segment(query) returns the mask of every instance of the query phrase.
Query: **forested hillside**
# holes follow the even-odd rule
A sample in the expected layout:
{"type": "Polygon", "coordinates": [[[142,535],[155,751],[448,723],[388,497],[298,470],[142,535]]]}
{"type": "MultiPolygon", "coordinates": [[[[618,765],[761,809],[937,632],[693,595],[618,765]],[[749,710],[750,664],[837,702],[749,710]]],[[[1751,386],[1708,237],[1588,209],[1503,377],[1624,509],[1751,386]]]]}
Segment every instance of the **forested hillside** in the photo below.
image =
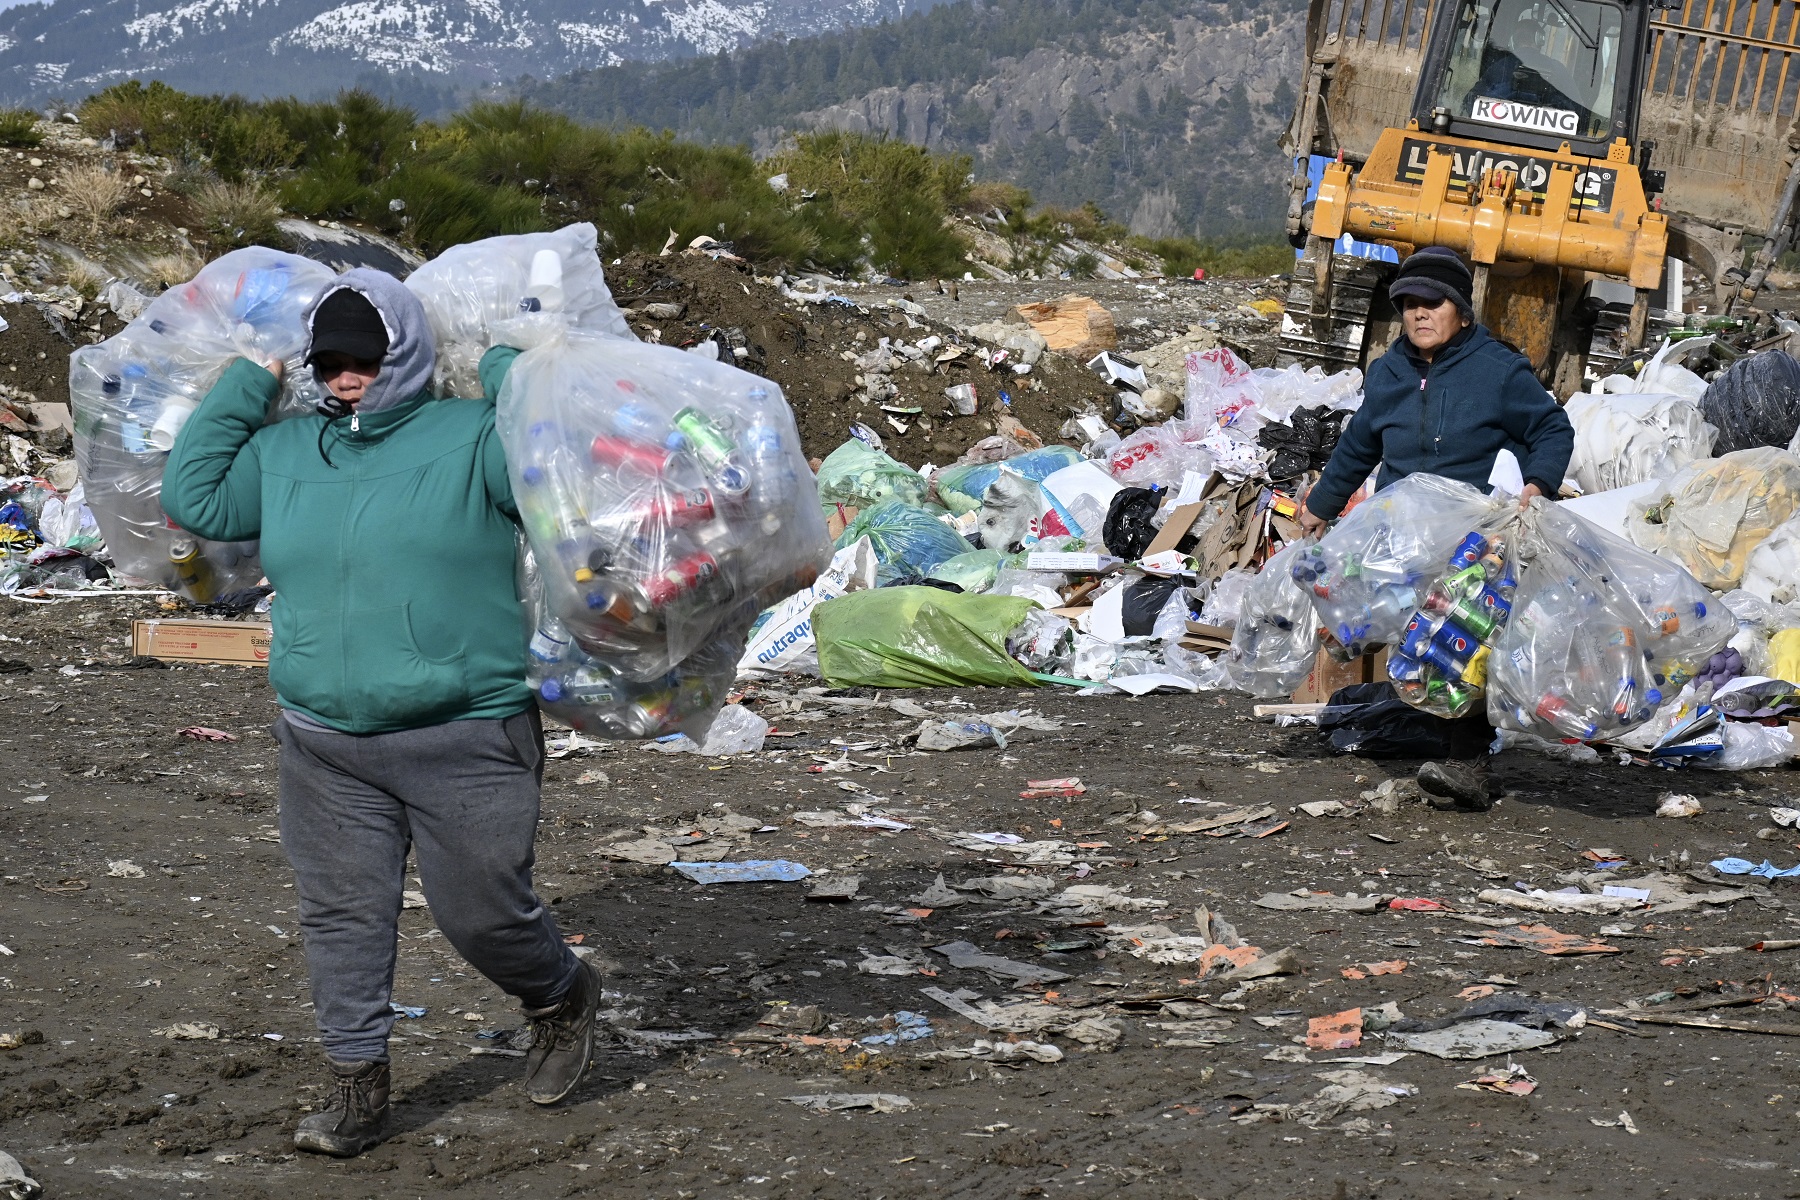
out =
{"type": "Polygon", "coordinates": [[[1193,4],[1166,0],[963,0],[880,25],[677,62],[614,66],[523,86],[533,101],[616,126],[642,124],[709,141],[745,142],[764,153],[796,131],[829,128],[884,134],[938,150],[973,155],[978,177],[1015,181],[1040,201],[1074,207],[1091,200],[1141,235],[1260,239],[1280,233],[1285,169],[1274,143],[1294,103],[1305,8],[1295,0],[1193,4]]]}

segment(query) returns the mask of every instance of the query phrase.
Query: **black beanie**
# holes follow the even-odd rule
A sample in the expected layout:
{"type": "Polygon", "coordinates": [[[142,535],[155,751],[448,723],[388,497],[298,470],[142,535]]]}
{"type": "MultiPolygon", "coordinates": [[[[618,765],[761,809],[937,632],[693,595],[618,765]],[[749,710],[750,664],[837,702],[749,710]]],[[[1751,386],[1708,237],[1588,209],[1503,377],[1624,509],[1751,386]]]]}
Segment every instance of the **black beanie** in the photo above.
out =
{"type": "Polygon", "coordinates": [[[1444,247],[1428,247],[1406,257],[1389,288],[1390,298],[1398,305],[1402,297],[1410,295],[1434,301],[1451,300],[1466,319],[1473,320],[1473,277],[1471,271],[1454,251],[1444,247]]]}
{"type": "Polygon", "coordinates": [[[349,287],[340,287],[319,303],[312,316],[311,339],[307,355],[309,364],[325,353],[340,353],[362,362],[380,362],[386,355],[389,345],[388,333],[380,313],[366,297],[349,287]]]}

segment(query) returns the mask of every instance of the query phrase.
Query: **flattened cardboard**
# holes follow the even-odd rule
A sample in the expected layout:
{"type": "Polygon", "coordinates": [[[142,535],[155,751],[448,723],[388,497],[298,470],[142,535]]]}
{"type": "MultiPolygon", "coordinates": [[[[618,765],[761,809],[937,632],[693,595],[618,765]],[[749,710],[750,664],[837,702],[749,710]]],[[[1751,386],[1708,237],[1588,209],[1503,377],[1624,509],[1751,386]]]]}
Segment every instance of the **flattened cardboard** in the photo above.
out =
{"type": "Polygon", "coordinates": [[[132,627],[132,651],[134,655],[153,657],[162,660],[267,667],[272,627],[266,623],[244,622],[150,619],[134,621],[132,627]]]}
{"type": "Polygon", "coordinates": [[[1201,502],[1177,506],[1171,513],[1161,530],[1148,546],[1141,557],[1147,557],[1165,551],[1176,549],[1179,542],[1189,531],[1205,506],[1201,502]]]}
{"type": "MultiPolygon", "coordinates": [[[[1339,662],[1331,657],[1323,648],[1317,652],[1313,668],[1301,685],[1291,696],[1292,703],[1325,703],[1334,692],[1341,688],[1357,684],[1374,682],[1375,655],[1366,655],[1347,663],[1339,662]]],[[[1381,678],[1386,678],[1384,665],[1381,678]]]]}

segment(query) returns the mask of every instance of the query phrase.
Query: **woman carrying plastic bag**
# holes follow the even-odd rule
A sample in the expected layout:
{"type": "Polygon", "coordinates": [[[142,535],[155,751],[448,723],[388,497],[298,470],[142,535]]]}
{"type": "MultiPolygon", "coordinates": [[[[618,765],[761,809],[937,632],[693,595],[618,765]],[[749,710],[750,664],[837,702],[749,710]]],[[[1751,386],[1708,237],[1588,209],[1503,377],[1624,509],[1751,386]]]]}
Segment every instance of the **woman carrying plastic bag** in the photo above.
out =
{"type": "Polygon", "coordinates": [[[283,712],[274,729],[280,745],[282,846],[295,870],[317,1024],[331,1071],[327,1108],[302,1119],[294,1141],[300,1149],[340,1156],[358,1155],[387,1136],[390,1005],[401,888],[411,848],[434,921],[461,955],[522,1005],[534,1039],[524,1061],[526,1094],[537,1104],[555,1103],[575,1087],[591,1056],[601,977],[569,951],[531,882],[543,754],[539,719],[527,684],[515,578],[517,507],[494,423],[493,401],[516,351],[494,348],[482,360],[482,399],[436,399],[429,390],[435,363],[433,335],[418,300],[390,275],[361,268],[338,277],[306,313],[305,362],[328,393],[318,414],[265,426],[286,374],[281,359],[235,361],[181,429],[163,476],[162,504],[181,527],[220,542],[261,537],[267,573],[276,590],[269,676],[283,712]]]}

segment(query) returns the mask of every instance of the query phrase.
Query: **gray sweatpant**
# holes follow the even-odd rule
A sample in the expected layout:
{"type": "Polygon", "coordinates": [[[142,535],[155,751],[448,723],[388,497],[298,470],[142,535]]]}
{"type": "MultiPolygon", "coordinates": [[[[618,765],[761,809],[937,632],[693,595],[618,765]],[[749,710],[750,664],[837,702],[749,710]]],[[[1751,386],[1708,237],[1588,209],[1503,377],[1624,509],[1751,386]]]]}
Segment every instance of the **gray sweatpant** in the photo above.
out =
{"type": "Polygon", "coordinates": [[[274,724],[280,752],[281,842],[294,871],[316,1019],[327,1054],[337,1061],[386,1061],[391,997],[406,860],[410,845],[432,916],[450,943],[477,970],[527,1007],[547,1007],[561,1000],[579,967],[531,884],[543,757],[540,728],[535,709],[505,719],[467,720],[386,734],[354,735],[298,726],[284,718],[274,724]]]}

